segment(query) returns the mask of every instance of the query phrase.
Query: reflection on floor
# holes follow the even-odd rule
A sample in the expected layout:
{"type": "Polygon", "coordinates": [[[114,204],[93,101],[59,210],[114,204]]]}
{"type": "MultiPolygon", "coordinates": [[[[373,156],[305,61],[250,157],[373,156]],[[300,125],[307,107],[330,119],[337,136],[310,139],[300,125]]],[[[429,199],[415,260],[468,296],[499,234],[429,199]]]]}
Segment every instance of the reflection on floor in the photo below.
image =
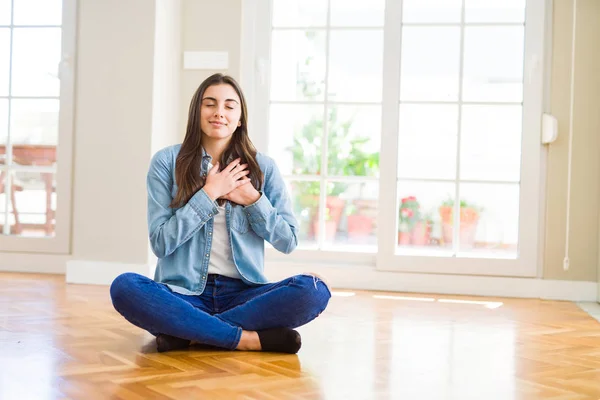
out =
{"type": "Polygon", "coordinates": [[[207,350],[197,347],[185,351],[157,354],[151,336],[126,322],[111,307],[107,286],[65,285],[64,277],[0,273],[0,399],[176,399],[199,398],[234,399],[478,399],[598,399],[600,395],[600,323],[570,302],[373,292],[336,291],[327,311],[313,322],[301,328],[303,347],[298,355],[288,355],[207,350]]]}

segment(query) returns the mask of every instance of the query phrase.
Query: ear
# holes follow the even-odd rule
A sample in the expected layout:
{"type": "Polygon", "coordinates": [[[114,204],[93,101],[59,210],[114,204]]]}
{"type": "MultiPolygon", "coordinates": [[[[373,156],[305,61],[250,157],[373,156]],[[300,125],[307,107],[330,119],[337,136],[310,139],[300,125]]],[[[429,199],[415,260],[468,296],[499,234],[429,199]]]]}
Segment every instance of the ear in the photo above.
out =
{"type": "Polygon", "coordinates": [[[240,127],[241,125],[241,121],[238,121],[238,122],[237,126],[240,127]]]}

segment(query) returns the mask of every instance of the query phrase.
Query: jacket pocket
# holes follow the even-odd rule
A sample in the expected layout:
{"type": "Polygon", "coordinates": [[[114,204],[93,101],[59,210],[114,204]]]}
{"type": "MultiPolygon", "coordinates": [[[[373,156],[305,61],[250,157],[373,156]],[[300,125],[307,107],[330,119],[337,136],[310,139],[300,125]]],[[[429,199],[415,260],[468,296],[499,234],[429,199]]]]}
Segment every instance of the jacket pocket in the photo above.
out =
{"type": "Polygon", "coordinates": [[[247,217],[244,212],[243,208],[240,206],[236,206],[233,210],[232,229],[240,233],[246,233],[250,229],[250,225],[247,217]]]}

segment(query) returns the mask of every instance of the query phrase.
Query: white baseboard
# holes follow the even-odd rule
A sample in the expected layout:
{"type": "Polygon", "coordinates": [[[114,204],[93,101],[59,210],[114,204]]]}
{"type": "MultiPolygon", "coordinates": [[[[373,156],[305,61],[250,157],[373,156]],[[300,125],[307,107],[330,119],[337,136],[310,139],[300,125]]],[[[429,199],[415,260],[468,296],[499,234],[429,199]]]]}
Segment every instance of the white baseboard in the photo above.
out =
{"type": "Polygon", "coordinates": [[[597,301],[598,282],[547,280],[536,278],[523,278],[480,276],[460,275],[426,274],[377,271],[371,267],[359,267],[353,266],[343,267],[335,266],[313,265],[309,267],[292,263],[266,262],[265,270],[270,279],[279,280],[292,275],[309,272],[313,272],[323,277],[332,288],[345,289],[445,294],[487,296],[547,299],[573,301],[597,301]]]}
{"type": "MultiPolygon", "coordinates": [[[[534,298],[586,302],[597,302],[598,283],[589,281],[567,281],[543,279],[460,275],[426,274],[377,271],[371,267],[348,266],[344,267],[313,264],[309,267],[292,263],[277,262],[266,262],[266,274],[272,280],[279,280],[299,273],[314,272],[324,277],[332,288],[343,289],[368,290],[404,292],[530,298],[534,298]]],[[[68,256],[22,254],[15,253],[3,253],[0,265],[0,271],[66,274],[66,283],[108,285],[120,274],[126,272],[134,272],[150,277],[154,276],[154,265],[142,264],[132,264],[78,260],[69,260],[68,256]]]]}
{"type": "Polygon", "coordinates": [[[45,254],[27,253],[0,252],[0,271],[11,272],[34,273],[57,274],[65,274],[66,270],[66,264],[71,257],[68,255],[45,254]]]}
{"type": "Polygon", "coordinates": [[[80,260],[72,260],[67,262],[66,271],[66,283],[88,284],[101,285],[110,285],[115,278],[119,275],[126,272],[132,272],[147,276],[152,278],[154,273],[154,267],[147,264],[131,264],[111,262],[90,261],[80,260]]]}

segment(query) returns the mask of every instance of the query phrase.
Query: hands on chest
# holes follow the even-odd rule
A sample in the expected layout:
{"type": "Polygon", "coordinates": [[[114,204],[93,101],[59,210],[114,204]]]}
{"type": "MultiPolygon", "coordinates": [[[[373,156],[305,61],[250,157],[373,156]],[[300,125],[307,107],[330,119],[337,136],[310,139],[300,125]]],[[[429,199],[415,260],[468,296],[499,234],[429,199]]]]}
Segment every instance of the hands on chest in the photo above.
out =
{"type": "Polygon", "coordinates": [[[247,164],[241,164],[241,159],[239,158],[230,163],[229,165],[219,172],[219,165],[218,161],[208,173],[204,189],[205,191],[213,201],[219,199],[225,199],[240,205],[247,206],[254,203],[260,198],[260,194],[250,182],[250,179],[246,177],[250,172],[247,164]]]}

